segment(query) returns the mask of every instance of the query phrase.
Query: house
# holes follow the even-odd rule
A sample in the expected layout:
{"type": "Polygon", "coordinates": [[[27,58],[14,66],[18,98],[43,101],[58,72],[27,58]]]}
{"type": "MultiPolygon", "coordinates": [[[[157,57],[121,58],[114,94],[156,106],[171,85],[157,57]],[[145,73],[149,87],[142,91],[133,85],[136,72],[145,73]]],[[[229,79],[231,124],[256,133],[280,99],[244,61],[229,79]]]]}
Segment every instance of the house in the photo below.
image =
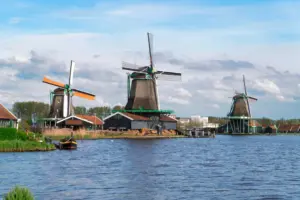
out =
{"type": "Polygon", "coordinates": [[[61,119],[56,119],[44,120],[42,121],[43,123],[39,125],[43,128],[49,128],[53,127],[64,128],[71,128],[71,127],[75,130],[82,129],[93,130],[97,129],[98,130],[103,128],[103,122],[101,119],[94,115],[74,115],[61,119]]]}
{"type": "Polygon", "coordinates": [[[18,123],[19,121],[17,117],[11,112],[1,104],[0,105],[0,127],[4,127],[8,128],[9,127],[18,129],[18,123]]]}
{"type": "Polygon", "coordinates": [[[300,125],[298,124],[291,125],[289,124],[279,124],[278,128],[278,132],[283,133],[296,133],[300,132],[300,125]]]}
{"type": "Polygon", "coordinates": [[[276,125],[269,125],[267,126],[263,126],[264,130],[264,133],[269,133],[269,134],[273,133],[277,133],[278,127],[277,129],[276,125]]]}
{"type": "Polygon", "coordinates": [[[154,117],[148,117],[131,113],[123,112],[116,112],[104,118],[104,129],[107,130],[138,130],[144,128],[155,129],[157,124],[159,124],[160,125],[162,129],[172,130],[176,130],[176,128],[177,120],[170,117],[166,115],[160,115],[162,116],[156,118],[154,117]]]}
{"type": "Polygon", "coordinates": [[[279,124],[278,128],[278,132],[281,133],[287,133],[291,132],[291,130],[292,126],[287,124],[279,124]]]}

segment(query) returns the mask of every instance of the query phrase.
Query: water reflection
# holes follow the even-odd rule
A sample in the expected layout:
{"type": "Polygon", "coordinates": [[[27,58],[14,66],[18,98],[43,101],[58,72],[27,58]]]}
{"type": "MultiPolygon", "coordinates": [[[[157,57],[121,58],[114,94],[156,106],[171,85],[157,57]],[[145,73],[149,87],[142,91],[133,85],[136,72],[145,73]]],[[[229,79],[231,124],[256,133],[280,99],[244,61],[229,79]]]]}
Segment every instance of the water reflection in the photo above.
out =
{"type": "Polygon", "coordinates": [[[38,199],[109,199],[141,199],[145,200],[152,199],[265,199],[300,199],[300,174],[298,170],[300,166],[300,137],[233,137],[219,136],[215,139],[183,139],[161,140],[110,140],[78,141],[78,151],[61,151],[26,153],[0,153],[0,196],[8,191],[16,184],[24,185],[30,188],[38,199]]]}

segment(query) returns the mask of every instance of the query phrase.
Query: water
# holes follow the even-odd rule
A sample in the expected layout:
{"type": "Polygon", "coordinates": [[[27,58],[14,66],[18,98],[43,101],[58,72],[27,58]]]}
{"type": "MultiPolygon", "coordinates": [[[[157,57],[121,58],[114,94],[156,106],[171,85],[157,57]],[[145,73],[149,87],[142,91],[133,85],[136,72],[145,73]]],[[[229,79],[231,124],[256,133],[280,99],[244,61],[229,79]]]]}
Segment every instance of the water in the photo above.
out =
{"type": "Polygon", "coordinates": [[[133,199],[142,200],[189,199],[187,200],[203,199],[300,199],[300,137],[294,136],[235,136],[218,136],[214,139],[190,139],[136,140],[110,140],[78,141],[79,148],[75,151],[62,151],[23,153],[0,153],[0,196],[17,184],[29,187],[36,197],[43,200],[52,199],[87,199],[116,200],[124,199],[129,200],[133,199]]]}

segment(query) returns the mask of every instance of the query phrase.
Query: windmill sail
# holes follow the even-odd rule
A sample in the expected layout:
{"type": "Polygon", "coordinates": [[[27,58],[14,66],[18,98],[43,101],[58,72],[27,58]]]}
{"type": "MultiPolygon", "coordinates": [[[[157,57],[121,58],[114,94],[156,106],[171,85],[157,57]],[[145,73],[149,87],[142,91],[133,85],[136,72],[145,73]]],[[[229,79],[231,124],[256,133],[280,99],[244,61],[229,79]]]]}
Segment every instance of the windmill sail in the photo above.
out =
{"type": "Polygon", "coordinates": [[[150,65],[151,68],[154,68],[153,59],[152,55],[153,57],[153,36],[152,34],[148,32],[147,34],[148,42],[149,53],[150,65]]]}
{"type": "Polygon", "coordinates": [[[61,88],[65,87],[65,84],[55,81],[52,80],[46,77],[44,77],[43,80],[43,82],[54,86],[61,87],[61,88]]]}
{"type": "Polygon", "coordinates": [[[63,117],[67,117],[68,115],[69,103],[68,100],[69,102],[68,95],[66,94],[64,94],[63,103],[63,117]]]}
{"type": "Polygon", "coordinates": [[[54,90],[52,104],[51,103],[50,113],[50,117],[54,117],[61,118],[69,116],[73,114],[74,112],[74,108],[72,104],[72,96],[76,96],[90,100],[95,100],[95,95],[80,90],[74,89],[73,88],[73,78],[74,76],[75,62],[71,59],[68,84],[64,84],[60,82],[54,81],[46,77],[44,77],[43,82],[54,86],[59,87],[58,88],[54,90]]]}
{"type": "Polygon", "coordinates": [[[153,59],[153,35],[148,32],[147,34],[149,58],[150,62],[148,66],[141,66],[124,62],[122,62],[122,69],[124,70],[133,71],[131,78],[133,79],[131,85],[129,84],[130,80],[128,80],[127,86],[130,90],[127,104],[124,109],[129,110],[141,108],[152,110],[160,110],[158,89],[157,84],[157,80],[181,80],[181,73],[168,72],[164,71],[155,71],[155,62],[153,59]]]}
{"type": "Polygon", "coordinates": [[[249,115],[249,117],[251,117],[251,113],[249,103],[247,92],[245,80],[245,76],[243,74],[243,79],[244,89],[246,97],[247,104],[249,115]]]}

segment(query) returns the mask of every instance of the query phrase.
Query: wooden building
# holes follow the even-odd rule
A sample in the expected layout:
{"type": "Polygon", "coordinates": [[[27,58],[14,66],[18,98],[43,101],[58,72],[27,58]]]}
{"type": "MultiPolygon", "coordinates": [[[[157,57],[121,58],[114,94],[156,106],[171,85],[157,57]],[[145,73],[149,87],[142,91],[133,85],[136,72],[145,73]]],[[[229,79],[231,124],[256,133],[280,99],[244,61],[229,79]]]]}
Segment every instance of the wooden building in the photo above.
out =
{"type": "Polygon", "coordinates": [[[74,115],[61,119],[55,118],[43,119],[39,124],[41,128],[51,128],[55,127],[60,128],[69,128],[73,127],[74,130],[82,129],[91,130],[96,130],[103,129],[103,121],[99,118],[97,116],[91,115],[74,115]]]}
{"type": "Polygon", "coordinates": [[[300,131],[300,124],[292,124],[294,125],[286,124],[279,124],[278,128],[278,132],[281,133],[299,133],[300,131]]]}
{"type": "Polygon", "coordinates": [[[0,127],[4,127],[6,128],[11,127],[9,128],[14,128],[18,129],[18,118],[11,112],[1,104],[0,105],[0,127]]]}
{"type": "MultiPolygon", "coordinates": [[[[120,112],[116,112],[111,115],[104,118],[104,129],[109,130],[138,130],[144,128],[155,129],[154,124],[157,124],[157,121],[155,121],[150,117],[148,117],[131,113],[120,112]]],[[[176,130],[176,128],[177,120],[173,118],[166,115],[161,115],[159,118],[159,125],[160,125],[162,129],[169,130],[176,130]]]]}
{"type": "Polygon", "coordinates": [[[264,130],[264,133],[266,133],[270,134],[275,133],[276,135],[278,128],[277,129],[276,125],[269,125],[267,126],[263,126],[264,130]]]}

